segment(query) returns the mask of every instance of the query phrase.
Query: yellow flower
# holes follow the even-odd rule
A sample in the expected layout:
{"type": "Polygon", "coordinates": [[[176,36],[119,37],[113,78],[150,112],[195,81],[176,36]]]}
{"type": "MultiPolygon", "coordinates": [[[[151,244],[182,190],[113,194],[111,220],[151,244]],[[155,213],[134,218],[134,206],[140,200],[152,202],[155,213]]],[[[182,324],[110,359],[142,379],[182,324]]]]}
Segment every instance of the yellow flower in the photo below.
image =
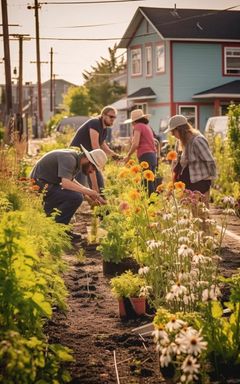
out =
{"type": "Polygon", "coordinates": [[[144,169],[148,169],[149,167],[149,166],[148,162],[144,161],[143,160],[140,164],[140,166],[144,169]]]}
{"type": "Polygon", "coordinates": [[[143,174],[144,178],[148,181],[154,181],[155,177],[153,172],[151,170],[147,170],[143,172],[143,174]]]}
{"type": "Polygon", "coordinates": [[[133,174],[135,174],[141,171],[141,169],[139,165],[135,165],[130,168],[130,172],[133,174]]]}
{"type": "Polygon", "coordinates": [[[175,189],[177,189],[184,190],[185,188],[185,183],[184,183],[180,181],[179,182],[175,182],[174,185],[175,189]]]}
{"type": "Polygon", "coordinates": [[[129,196],[132,200],[136,200],[140,198],[140,193],[136,190],[134,189],[129,192],[129,196]]]}
{"type": "Polygon", "coordinates": [[[172,161],[177,160],[177,152],[175,151],[171,151],[167,153],[166,160],[172,161]]]}

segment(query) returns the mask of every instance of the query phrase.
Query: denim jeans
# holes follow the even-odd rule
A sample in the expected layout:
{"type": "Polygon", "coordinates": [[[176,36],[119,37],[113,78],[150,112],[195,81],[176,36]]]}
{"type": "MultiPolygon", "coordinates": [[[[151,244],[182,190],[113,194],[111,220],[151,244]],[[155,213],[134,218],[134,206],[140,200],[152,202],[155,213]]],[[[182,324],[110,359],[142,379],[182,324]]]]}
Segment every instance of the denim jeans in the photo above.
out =
{"type": "MultiPolygon", "coordinates": [[[[146,161],[149,165],[149,169],[155,174],[156,169],[157,165],[157,157],[156,153],[150,152],[152,153],[145,153],[140,156],[138,160],[140,164],[142,161],[146,161]]],[[[155,181],[150,181],[144,180],[144,185],[148,190],[148,194],[150,197],[151,193],[155,192],[156,187],[155,185],[155,181]]]]}

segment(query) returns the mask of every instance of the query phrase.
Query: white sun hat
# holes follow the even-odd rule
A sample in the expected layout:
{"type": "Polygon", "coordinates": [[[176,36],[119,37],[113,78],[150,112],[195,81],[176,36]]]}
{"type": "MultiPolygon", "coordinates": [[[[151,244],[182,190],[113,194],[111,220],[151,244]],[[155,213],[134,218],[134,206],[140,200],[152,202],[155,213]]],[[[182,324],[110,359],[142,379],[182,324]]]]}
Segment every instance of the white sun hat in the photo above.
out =
{"type": "Polygon", "coordinates": [[[89,161],[100,171],[103,169],[107,161],[107,157],[105,152],[101,149],[95,149],[91,151],[86,150],[81,144],[81,148],[89,161]]]}
{"type": "Polygon", "coordinates": [[[151,115],[149,114],[144,114],[142,109],[136,109],[131,112],[131,118],[126,120],[122,123],[125,124],[131,123],[142,118],[147,118],[148,120],[151,115]]]}
{"type": "Polygon", "coordinates": [[[168,124],[168,128],[163,132],[166,133],[172,131],[178,127],[182,125],[184,125],[188,123],[188,121],[186,117],[182,115],[175,115],[170,118],[168,124]]]}

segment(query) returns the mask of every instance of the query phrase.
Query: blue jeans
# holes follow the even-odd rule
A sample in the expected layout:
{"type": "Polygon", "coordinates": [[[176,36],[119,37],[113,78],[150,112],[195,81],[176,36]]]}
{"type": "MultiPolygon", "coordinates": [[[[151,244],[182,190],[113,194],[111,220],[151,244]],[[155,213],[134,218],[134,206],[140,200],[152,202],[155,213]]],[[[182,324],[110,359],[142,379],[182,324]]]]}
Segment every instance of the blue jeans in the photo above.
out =
{"type": "Polygon", "coordinates": [[[56,215],[55,220],[57,223],[68,224],[76,211],[79,208],[83,201],[83,195],[78,192],[65,189],[62,189],[60,185],[50,185],[47,190],[45,194],[43,199],[44,203],[44,209],[47,216],[49,216],[53,213],[54,209],[58,209],[60,212],[60,214],[56,215]]]}
{"type": "MultiPolygon", "coordinates": [[[[145,153],[141,155],[138,159],[139,163],[143,162],[141,161],[146,161],[149,165],[149,169],[155,174],[156,169],[157,165],[157,154],[152,152],[148,152],[150,153],[145,153]]],[[[144,185],[148,190],[148,194],[150,197],[151,193],[155,192],[156,187],[154,181],[150,181],[144,180],[144,185]]]]}

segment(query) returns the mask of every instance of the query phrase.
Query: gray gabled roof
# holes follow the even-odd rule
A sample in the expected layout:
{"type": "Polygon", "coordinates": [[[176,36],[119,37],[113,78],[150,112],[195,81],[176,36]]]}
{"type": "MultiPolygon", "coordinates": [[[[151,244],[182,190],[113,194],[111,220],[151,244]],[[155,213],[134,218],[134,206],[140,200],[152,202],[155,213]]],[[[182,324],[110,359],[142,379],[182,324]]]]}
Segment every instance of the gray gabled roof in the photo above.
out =
{"type": "Polygon", "coordinates": [[[141,88],[135,92],[127,96],[128,99],[135,99],[133,100],[140,99],[154,99],[156,98],[156,94],[155,93],[152,89],[151,87],[144,87],[146,88],[141,88]]]}
{"type": "Polygon", "coordinates": [[[216,10],[194,9],[153,8],[147,7],[139,7],[120,42],[118,48],[127,48],[142,20],[145,18],[156,31],[163,40],[182,40],[215,41],[240,41],[240,11],[216,10]]]}
{"type": "Polygon", "coordinates": [[[214,98],[223,97],[232,98],[230,97],[236,98],[240,98],[240,80],[235,80],[230,82],[204,91],[196,94],[192,97],[195,98],[214,98]]]}

